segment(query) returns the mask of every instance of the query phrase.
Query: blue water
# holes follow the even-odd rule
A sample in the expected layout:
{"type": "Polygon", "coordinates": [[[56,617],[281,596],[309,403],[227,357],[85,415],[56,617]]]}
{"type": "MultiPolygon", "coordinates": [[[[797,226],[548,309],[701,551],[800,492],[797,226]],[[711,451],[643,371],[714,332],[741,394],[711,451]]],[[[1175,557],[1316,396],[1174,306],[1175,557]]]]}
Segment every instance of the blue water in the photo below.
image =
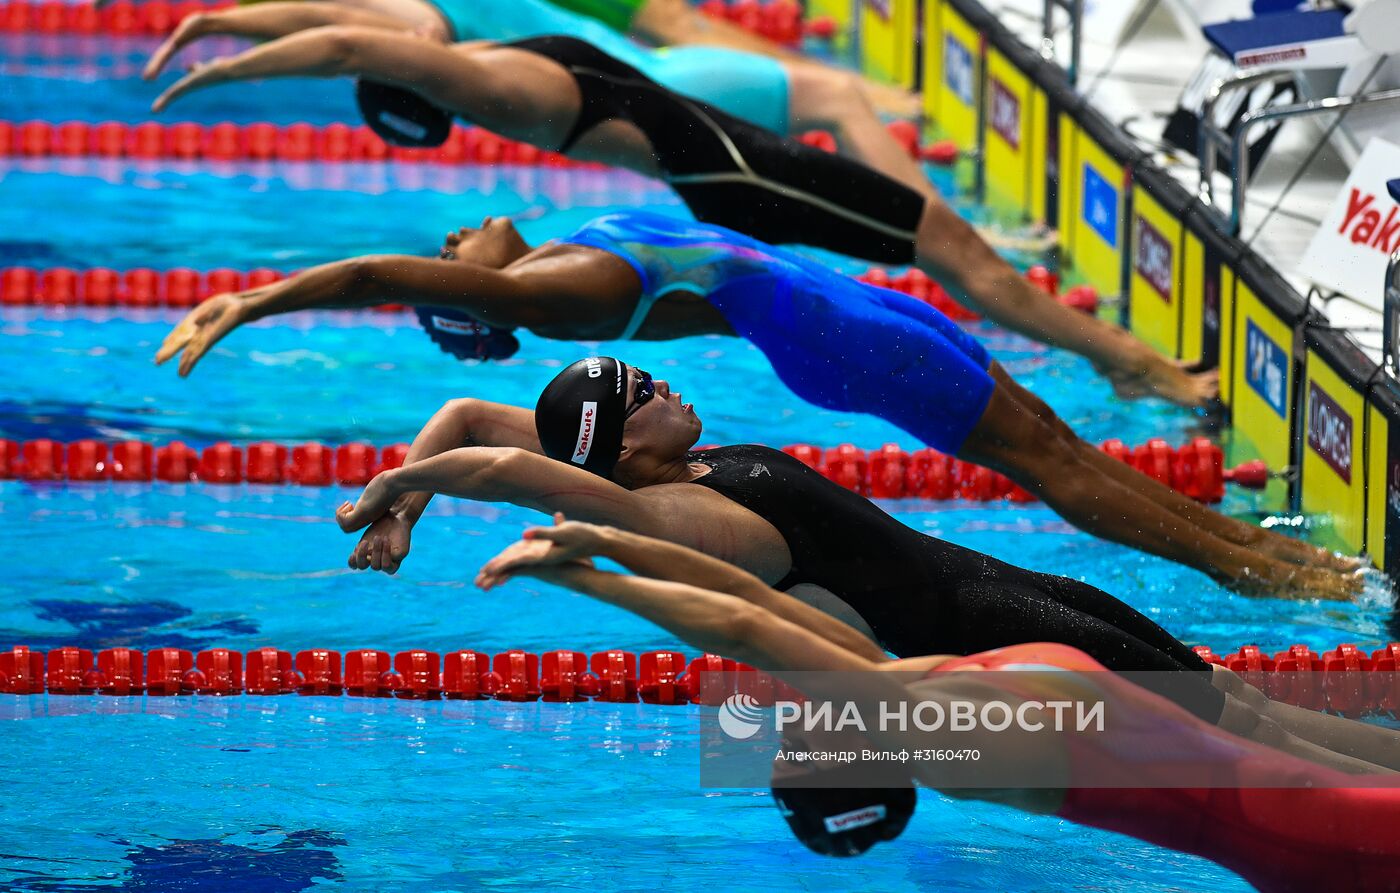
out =
{"type": "MultiPolygon", "coordinates": [[[[136,122],[151,119],[150,103],[163,89],[178,79],[192,61],[230,54],[250,44],[229,38],[211,39],[181,52],[154,82],[141,81],[141,70],[160,41],[150,38],[0,35],[0,75],[3,79],[3,118],[10,120],[67,120],[136,122]]],[[[192,120],[205,123],[270,121],[277,124],[359,122],[349,81],[289,79],[251,85],[224,85],[186,96],[164,114],[162,121],[192,120]]]]}
{"type": "MultiPolygon", "coordinates": [[[[821,860],[791,840],[765,794],[699,792],[696,710],[633,705],[373,702],[351,699],[1,698],[0,732],[8,813],[0,828],[0,887],[21,890],[301,890],[331,884],[355,890],[614,889],[1106,890],[1245,890],[1236,878],[1207,863],[1061,822],[926,795],[905,838],[856,861],[821,860]]],[[[10,560],[0,588],[0,644],[158,647],[524,649],[678,646],[655,626],[540,583],[516,583],[484,596],[465,584],[477,567],[540,516],[512,507],[436,500],[398,577],[350,572],[343,563],[353,542],[330,521],[333,507],[353,492],[337,488],[1,484],[0,519],[10,560]]],[[[463,394],[528,405],[560,366],[597,347],[524,338],[520,355],[505,364],[463,365],[445,357],[403,316],[327,312],[249,326],[221,343],[186,382],[149,360],[177,316],[167,312],[0,309],[0,437],[280,440],[405,441],[441,402],[463,394]]],[[[0,265],[300,267],[365,251],[432,252],[444,231],[489,214],[516,214],[527,239],[549,238],[610,207],[680,208],[656,182],[599,172],[344,165],[148,166],[78,161],[0,165],[0,265]]],[[[1084,579],[1117,594],[1187,640],[1225,649],[1252,640],[1269,647],[1383,642],[1390,611],[1374,597],[1356,606],[1246,599],[1226,593],[1200,574],[1074,532],[1043,508],[906,502],[886,506],[908,525],[1020,564],[1084,579]]],[[[754,348],[729,338],[609,347],[684,391],[706,424],[706,442],[918,443],[881,421],[815,410],[788,394],[754,348]]],[[[1121,403],[1084,362],[988,328],[978,329],[998,359],[1090,439],[1185,438],[1196,420],[1157,402],[1121,403]]],[[[1227,510],[1256,512],[1253,496],[1232,493],[1227,510]]]]}

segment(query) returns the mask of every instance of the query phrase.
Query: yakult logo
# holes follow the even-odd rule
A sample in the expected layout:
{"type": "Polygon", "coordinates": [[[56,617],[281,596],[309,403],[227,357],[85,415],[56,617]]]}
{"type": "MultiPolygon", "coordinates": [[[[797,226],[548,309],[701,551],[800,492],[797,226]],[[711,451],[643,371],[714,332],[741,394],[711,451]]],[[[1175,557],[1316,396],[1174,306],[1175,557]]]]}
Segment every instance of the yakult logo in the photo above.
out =
{"type": "Polygon", "coordinates": [[[582,405],[578,437],[572,461],[577,464],[583,465],[587,463],[593,442],[596,419],[597,405],[596,401],[585,401],[582,405]]]}
{"type": "Polygon", "coordinates": [[[1388,257],[1400,244],[1400,208],[1388,199],[1383,199],[1379,205],[1377,195],[1363,192],[1355,187],[1351,187],[1343,220],[1337,232],[1346,237],[1354,244],[1370,248],[1388,257]],[[1388,206],[1383,217],[1381,211],[1388,206]]]}
{"type": "Polygon", "coordinates": [[[1137,248],[1135,262],[1135,269],[1165,302],[1171,303],[1173,252],[1172,245],[1165,236],[1146,220],[1140,216],[1137,220],[1137,248]]]}
{"type": "Polygon", "coordinates": [[[1309,394],[1308,443],[1311,449],[1318,455],[1347,483],[1351,483],[1351,468],[1353,424],[1351,416],[1313,382],[1309,381],[1309,394]]]}
{"type": "Polygon", "coordinates": [[[1018,97],[998,79],[994,77],[990,79],[990,126],[1011,148],[1019,150],[1021,134],[1021,104],[1018,97]]]}

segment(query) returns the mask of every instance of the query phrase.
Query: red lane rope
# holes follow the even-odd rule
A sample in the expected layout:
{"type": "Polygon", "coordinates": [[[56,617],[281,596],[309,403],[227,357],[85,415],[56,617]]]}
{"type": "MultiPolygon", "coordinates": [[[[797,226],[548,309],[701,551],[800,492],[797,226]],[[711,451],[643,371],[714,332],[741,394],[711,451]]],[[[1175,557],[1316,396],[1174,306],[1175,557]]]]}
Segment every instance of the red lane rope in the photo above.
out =
{"type": "MultiPolygon", "coordinates": [[[[265,268],[243,271],[223,268],[202,272],[183,267],[160,271],[144,267],[122,271],[99,267],[82,270],[64,267],[41,268],[17,266],[0,269],[0,306],[67,306],[155,308],[159,307],[190,308],[216,294],[232,292],[264,286],[284,278],[288,274],[265,268]]],[[[975,321],[981,317],[956,302],[940,284],[915,267],[895,273],[873,266],[855,278],[861,281],[897,291],[918,299],[957,321],[975,321]]],[[[1090,286],[1077,286],[1057,295],[1058,301],[1091,314],[1097,309],[1097,292],[1090,286]]],[[[1040,265],[1029,269],[1026,278],[1052,295],[1059,291],[1058,277],[1040,265]]],[[[405,310],[404,306],[390,303],[373,309],[389,312],[405,310]]]]}
{"type": "MultiPolygon", "coordinates": [[[[99,482],[103,481],[235,484],[363,485],[381,471],[402,466],[409,445],[395,444],[379,449],[369,443],[350,443],[334,446],[311,442],[292,446],[260,441],[241,447],[223,441],[197,451],[179,440],[158,447],[136,440],[111,442],[87,439],[64,443],[49,438],[24,441],[0,440],[0,480],[99,482]]],[[[926,448],[909,452],[891,443],[870,452],[847,443],[827,449],[808,444],[794,444],[781,449],[843,487],[873,498],[918,498],[944,500],[1034,502],[1034,497],[998,473],[926,448]]],[[[1202,503],[1221,501],[1227,481],[1256,490],[1266,485],[1270,475],[1263,462],[1257,460],[1226,470],[1221,449],[1206,438],[1197,438],[1178,448],[1156,438],[1134,449],[1115,439],[1101,444],[1102,451],[1202,503]]]]}
{"type": "Polygon", "coordinates": [[[318,127],[304,122],[280,126],[264,122],[246,124],[144,121],[139,123],[68,121],[0,121],[0,155],[30,158],[94,157],[157,160],[336,162],[398,161],[443,164],[523,165],[562,168],[605,169],[605,165],[571,160],[562,155],[508,139],[478,127],[454,127],[444,145],[431,149],[391,147],[366,127],[335,123],[318,127]]]}
{"type": "MultiPolygon", "coordinates": [[[[0,32],[23,33],[131,36],[161,36],[169,32],[188,15],[226,8],[234,4],[218,2],[150,0],[141,3],[119,0],[99,10],[92,3],[57,0],[16,0],[0,4],[0,32]]],[[[764,5],[754,0],[739,0],[731,5],[719,0],[709,0],[701,8],[707,15],[728,20],[748,31],[789,46],[797,46],[804,34],[823,39],[833,38],[836,30],[834,21],[828,17],[819,17],[803,25],[801,5],[794,0],[772,0],[764,5]]]]}
{"type": "MultiPolygon", "coordinates": [[[[242,291],[271,284],[287,277],[288,273],[266,268],[244,271],[222,268],[202,272],[189,268],[174,268],[162,271],[149,268],[135,268],[123,271],[100,267],[79,270],[63,267],[38,268],[18,266],[0,269],[0,306],[122,307],[144,309],[171,308],[188,309],[217,294],[242,291]]],[[[408,309],[402,304],[384,304],[365,309],[381,312],[400,312],[408,309]]]]}
{"type": "MultiPolygon", "coordinates": [[[[515,649],[492,655],[466,649],[445,654],[423,650],[400,651],[392,657],[385,650],[357,649],[344,654],[328,649],[308,649],[296,653],[268,647],[246,653],[217,647],[196,653],[178,648],[92,650],[65,645],[45,653],[21,645],[0,653],[0,693],[22,695],[50,694],[155,695],[275,695],[295,693],[306,695],[526,701],[603,701],[677,705],[689,703],[719,704],[731,693],[744,691],[763,704],[797,697],[793,689],[749,666],[709,653],[689,661],[678,651],[631,652],[617,648],[588,655],[580,651],[557,650],[538,654],[515,649]]],[[[1252,644],[1222,658],[1203,645],[1194,649],[1205,659],[1233,670],[1274,700],[1349,716],[1400,713],[1400,643],[1393,642],[1368,653],[1348,642],[1319,654],[1300,644],[1271,655],[1252,644]]]]}
{"type": "MultiPolygon", "coordinates": [[[[442,146],[426,149],[390,146],[366,127],[339,123],[317,126],[302,122],[279,126],[262,121],[248,124],[144,121],[139,123],[70,121],[65,122],[0,120],[0,156],[35,158],[87,157],[223,161],[350,162],[393,161],[444,164],[523,165],[562,168],[607,169],[602,163],[577,161],[473,126],[455,126],[442,146]]],[[[917,125],[897,120],[886,127],[913,157],[944,166],[954,163],[960,150],[948,140],[921,146],[917,125]]],[[[827,131],[811,131],[798,135],[799,141],[834,153],[836,141],[827,131]]]]}

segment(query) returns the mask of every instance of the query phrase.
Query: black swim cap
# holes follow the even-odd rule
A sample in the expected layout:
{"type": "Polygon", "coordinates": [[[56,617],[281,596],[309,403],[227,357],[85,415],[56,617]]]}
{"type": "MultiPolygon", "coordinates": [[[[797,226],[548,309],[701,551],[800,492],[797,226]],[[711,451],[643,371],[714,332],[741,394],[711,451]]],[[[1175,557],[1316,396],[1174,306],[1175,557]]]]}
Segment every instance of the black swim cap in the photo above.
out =
{"type": "Polygon", "coordinates": [[[356,102],[368,127],[390,145],[410,147],[434,147],[442,145],[448,139],[453,123],[453,116],[411,91],[362,78],[356,81],[356,102]]]}
{"type": "Polygon", "coordinates": [[[536,430],[546,455],[554,459],[572,463],[610,480],[622,448],[622,435],[627,399],[628,367],[618,359],[607,357],[590,357],[574,363],[557,375],[542,392],[535,410],[536,430]]]}
{"type": "Polygon", "coordinates": [[[415,312],[420,323],[432,341],[444,351],[462,360],[497,360],[509,358],[519,350],[519,342],[509,329],[494,328],[483,323],[461,310],[454,308],[430,307],[416,307],[415,312]]]}
{"type": "MultiPolygon", "coordinates": [[[[903,832],[916,808],[917,796],[913,783],[906,771],[883,764],[876,766],[816,760],[798,761],[774,759],[772,778],[772,795],[795,837],[814,852],[827,856],[848,857],[862,854],[879,842],[894,840],[903,832]]],[[[783,749],[788,752],[812,749],[813,742],[784,738],[783,749]]]]}

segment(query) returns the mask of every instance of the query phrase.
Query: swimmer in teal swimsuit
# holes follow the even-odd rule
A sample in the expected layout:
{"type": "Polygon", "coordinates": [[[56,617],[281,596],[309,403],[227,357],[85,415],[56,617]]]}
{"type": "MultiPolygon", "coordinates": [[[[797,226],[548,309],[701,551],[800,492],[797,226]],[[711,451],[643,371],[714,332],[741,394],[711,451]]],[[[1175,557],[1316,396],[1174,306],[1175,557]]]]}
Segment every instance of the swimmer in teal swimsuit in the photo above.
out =
{"type": "Polygon", "coordinates": [[[564,340],[669,339],[701,335],[741,335],[762,350],[783,382],[804,400],[834,410],[872,414],[898,425],[930,446],[1003,472],[1085,531],[1187,564],[1241,589],[1346,596],[1358,581],[1339,572],[1356,566],[1317,548],[1220,515],[1118,462],[1077,437],[1045,404],[1015,383],[978,343],[933,308],[902,294],[859,283],[796,254],[720,227],[642,212],[623,212],[600,217],[560,240],[532,249],[505,218],[487,219],[481,229],[448,234],[440,260],[406,256],[368,256],[320,266],[268,287],[213,298],[189,314],[165,340],[155,359],[160,364],[182,353],[179,370],[185,376],[216,342],[244,322],[298,310],[397,303],[417,305],[433,340],[459,357],[484,359],[508,357],[518,346],[509,330],[522,326],[540,337],[564,340]]]}
{"type": "Polygon", "coordinates": [[[904,183],[929,188],[920,168],[885,130],[857,74],[797,59],[783,60],[732,49],[697,45],[654,50],[636,43],[594,19],[562,9],[544,0],[379,0],[351,5],[351,0],[275,0],[254,5],[188,16],[152,58],[146,74],[152,77],[181,46],[206,35],[223,34],[268,39],[319,26],[338,24],[413,31],[447,42],[507,41],[558,34],[580,38],[679,93],[698,98],[761,127],[784,135],[814,129],[831,130],[841,150],[904,183]]]}

